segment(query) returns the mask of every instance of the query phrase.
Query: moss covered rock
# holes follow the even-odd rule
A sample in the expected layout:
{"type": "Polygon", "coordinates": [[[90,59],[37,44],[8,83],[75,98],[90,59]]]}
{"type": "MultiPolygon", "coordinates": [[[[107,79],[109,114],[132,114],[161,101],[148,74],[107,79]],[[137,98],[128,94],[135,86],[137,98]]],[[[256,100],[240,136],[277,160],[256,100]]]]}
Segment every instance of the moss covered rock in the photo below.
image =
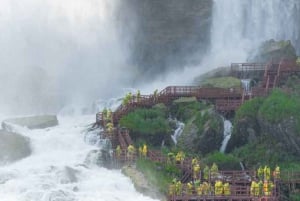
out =
{"type": "Polygon", "coordinates": [[[294,47],[289,40],[287,41],[282,40],[280,41],[276,41],[273,39],[266,41],[261,44],[258,50],[256,50],[249,56],[248,61],[253,62],[267,62],[272,61],[276,63],[280,62],[281,58],[286,58],[292,60],[296,60],[297,58],[296,51],[294,47]]]}
{"type": "Polygon", "coordinates": [[[205,109],[198,112],[192,117],[187,121],[185,128],[182,134],[178,140],[178,146],[182,149],[188,152],[202,154],[204,155],[210,152],[216,151],[220,148],[223,138],[223,123],[222,119],[219,114],[217,114],[214,110],[210,109],[205,109]]]}
{"type": "Polygon", "coordinates": [[[228,76],[230,77],[228,77],[210,78],[202,80],[199,84],[202,86],[206,87],[210,87],[227,88],[232,88],[241,87],[241,80],[237,78],[228,76]]]}

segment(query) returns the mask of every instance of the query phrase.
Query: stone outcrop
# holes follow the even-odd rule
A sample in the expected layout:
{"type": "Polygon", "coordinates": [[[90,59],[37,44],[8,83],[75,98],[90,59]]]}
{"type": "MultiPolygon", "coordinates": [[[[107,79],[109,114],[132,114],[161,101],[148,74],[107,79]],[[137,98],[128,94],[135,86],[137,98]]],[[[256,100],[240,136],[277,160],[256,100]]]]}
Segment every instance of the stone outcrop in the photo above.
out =
{"type": "Polygon", "coordinates": [[[31,154],[30,142],[29,138],[25,137],[21,135],[3,130],[0,130],[0,165],[11,163],[15,161],[19,160],[28,156],[31,154]]]}
{"type": "Polygon", "coordinates": [[[298,156],[300,155],[300,136],[296,129],[298,123],[297,120],[292,117],[283,120],[277,124],[273,124],[260,118],[258,120],[260,127],[262,135],[264,135],[272,141],[275,141],[276,146],[281,148],[281,150],[284,150],[289,153],[293,155],[298,156]]]}
{"type": "Polygon", "coordinates": [[[151,185],[148,181],[144,174],[137,170],[135,166],[124,166],[122,169],[122,173],[127,176],[131,179],[134,185],[136,190],[146,195],[155,199],[164,200],[165,200],[165,197],[161,192],[160,193],[156,187],[151,185]]]}
{"type": "Polygon", "coordinates": [[[235,147],[240,147],[248,143],[255,143],[259,141],[259,140],[263,140],[266,145],[268,144],[273,146],[277,149],[296,156],[300,156],[300,135],[298,134],[296,129],[297,125],[297,121],[292,117],[282,120],[278,123],[272,123],[258,116],[257,118],[253,119],[245,117],[236,122],[234,131],[228,144],[227,150],[228,152],[232,151],[235,147]]]}
{"type": "Polygon", "coordinates": [[[7,119],[2,122],[2,128],[6,130],[11,130],[10,125],[10,124],[14,124],[19,126],[26,127],[30,129],[41,129],[58,125],[58,121],[56,116],[54,115],[41,115],[39,116],[22,117],[20,118],[7,119]]]}
{"type": "Polygon", "coordinates": [[[260,134],[260,129],[259,124],[256,119],[254,119],[249,117],[245,117],[241,119],[240,119],[235,127],[230,139],[227,145],[227,147],[225,151],[228,152],[232,151],[234,148],[243,146],[244,145],[250,142],[255,142],[260,134]]]}
{"type": "Polygon", "coordinates": [[[222,118],[218,114],[213,111],[209,110],[210,111],[202,111],[201,114],[203,118],[196,118],[195,116],[190,119],[186,125],[182,134],[178,139],[178,146],[184,150],[196,153],[206,154],[214,151],[219,150],[223,139],[223,132],[224,128],[222,118]]]}
{"type": "Polygon", "coordinates": [[[249,56],[248,61],[253,62],[257,62],[266,63],[272,61],[275,63],[279,63],[281,58],[285,58],[291,60],[296,60],[297,58],[296,51],[294,47],[291,42],[292,41],[276,41],[272,39],[262,43],[258,49],[249,56]]]}

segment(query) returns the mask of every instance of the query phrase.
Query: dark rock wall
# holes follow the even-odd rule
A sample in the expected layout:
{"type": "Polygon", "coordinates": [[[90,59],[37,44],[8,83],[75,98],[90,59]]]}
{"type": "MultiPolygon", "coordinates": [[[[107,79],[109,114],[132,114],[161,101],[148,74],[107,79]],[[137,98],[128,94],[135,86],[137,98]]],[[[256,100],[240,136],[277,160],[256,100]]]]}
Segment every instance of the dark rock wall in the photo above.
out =
{"type": "Polygon", "coordinates": [[[138,67],[139,72],[148,74],[157,74],[165,71],[171,69],[181,68],[185,65],[199,62],[209,46],[210,31],[212,15],[212,0],[136,0],[123,0],[119,10],[120,29],[123,36],[129,42],[131,50],[131,62],[138,67]]]}

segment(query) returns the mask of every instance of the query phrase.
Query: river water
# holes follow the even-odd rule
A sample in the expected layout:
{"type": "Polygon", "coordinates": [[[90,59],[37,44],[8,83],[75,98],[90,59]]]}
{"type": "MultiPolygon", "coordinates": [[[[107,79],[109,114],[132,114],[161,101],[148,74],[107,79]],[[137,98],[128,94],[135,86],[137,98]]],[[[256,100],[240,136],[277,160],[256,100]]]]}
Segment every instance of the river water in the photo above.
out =
{"type": "Polygon", "coordinates": [[[0,167],[0,200],[3,201],[119,201],[123,200],[136,201],[151,201],[152,199],[144,196],[136,191],[129,178],[125,177],[119,170],[109,170],[86,161],[86,159],[90,151],[98,149],[95,145],[90,145],[83,140],[90,137],[86,130],[90,123],[95,121],[94,115],[91,116],[59,117],[59,126],[43,129],[31,130],[19,127],[14,127],[15,131],[30,138],[32,153],[29,157],[25,158],[14,163],[5,165],[0,167]]]}

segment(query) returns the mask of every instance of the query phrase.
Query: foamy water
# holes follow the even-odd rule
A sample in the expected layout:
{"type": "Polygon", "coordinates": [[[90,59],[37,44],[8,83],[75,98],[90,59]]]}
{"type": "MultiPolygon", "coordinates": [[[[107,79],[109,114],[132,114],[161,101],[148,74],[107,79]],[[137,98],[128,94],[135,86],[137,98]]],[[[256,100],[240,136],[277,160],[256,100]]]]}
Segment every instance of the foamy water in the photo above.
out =
{"type": "Polygon", "coordinates": [[[115,201],[122,200],[147,201],[152,199],[142,195],[136,191],[130,179],[121,174],[120,170],[110,170],[91,164],[87,164],[84,162],[89,152],[98,148],[84,142],[86,126],[94,121],[94,115],[90,116],[66,117],[59,117],[59,126],[45,129],[31,130],[25,128],[15,127],[16,131],[30,138],[32,150],[32,154],[28,157],[9,165],[0,167],[0,201],[103,201],[115,201]]]}

